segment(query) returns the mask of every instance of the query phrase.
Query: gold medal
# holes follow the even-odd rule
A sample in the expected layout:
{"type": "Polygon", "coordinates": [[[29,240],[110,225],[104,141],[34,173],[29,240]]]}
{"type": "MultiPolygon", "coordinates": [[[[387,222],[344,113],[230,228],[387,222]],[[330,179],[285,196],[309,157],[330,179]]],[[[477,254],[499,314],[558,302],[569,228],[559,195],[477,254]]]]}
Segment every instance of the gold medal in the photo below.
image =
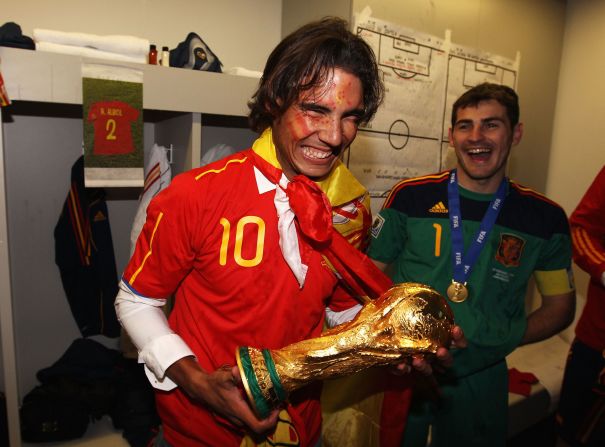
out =
{"type": "Polygon", "coordinates": [[[466,287],[466,283],[462,283],[452,280],[452,283],[448,287],[446,292],[449,299],[454,302],[458,303],[462,302],[466,300],[468,296],[468,288],[466,287]]]}

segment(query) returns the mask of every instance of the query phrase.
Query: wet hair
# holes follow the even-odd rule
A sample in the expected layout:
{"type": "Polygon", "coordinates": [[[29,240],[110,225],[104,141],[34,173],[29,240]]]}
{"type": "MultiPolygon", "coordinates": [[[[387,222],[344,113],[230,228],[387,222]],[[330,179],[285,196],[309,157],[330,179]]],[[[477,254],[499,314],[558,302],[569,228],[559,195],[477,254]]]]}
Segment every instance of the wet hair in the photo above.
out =
{"type": "Polygon", "coordinates": [[[296,30],[283,39],[272,52],[268,59],[258,88],[249,103],[249,124],[253,130],[260,133],[273,123],[274,119],[278,118],[308,90],[324,85],[336,67],[355,76],[360,80],[363,90],[363,113],[360,119],[361,125],[369,122],[374,115],[384,96],[384,88],[379,72],[373,50],[362,38],[349,31],[347,21],[334,17],[327,17],[318,21],[309,23],[296,30]]]}
{"type": "Polygon", "coordinates": [[[520,110],[517,93],[510,87],[503,85],[491,83],[482,83],[472,88],[467,91],[457,99],[452,108],[451,123],[452,127],[454,127],[457,117],[458,110],[470,106],[476,107],[482,101],[495,100],[506,108],[508,118],[511,125],[512,130],[519,121],[520,110]]]}

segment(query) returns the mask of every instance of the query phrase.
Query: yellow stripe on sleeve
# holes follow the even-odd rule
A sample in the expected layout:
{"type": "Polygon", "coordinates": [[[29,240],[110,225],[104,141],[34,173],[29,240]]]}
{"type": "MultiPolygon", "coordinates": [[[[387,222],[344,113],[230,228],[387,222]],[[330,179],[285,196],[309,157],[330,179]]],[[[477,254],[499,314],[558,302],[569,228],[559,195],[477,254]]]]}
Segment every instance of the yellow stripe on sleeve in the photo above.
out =
{"type": "Polygon", "coordinates": [[[586,231],[582,228],[577,228],[577,227],[572,230],[572,239],[579,253],[587,256],[593,263],[598,264],[605,262],[605,256],[596,248],[595,248],[586,231]]]}
{"type": "Polygon", "coordinates": [[[559,269],[561,270],[543,271],[535,271],[534,274],[538,289],[542,295],[557,295],[567,293],[573,291],[575,288],[571,274],[567,269],[559,269]]]}
{"type": "Polygon", "coordinates": [[[195,180],[198,180],[205,175],[211,173],[219,173],[226,170],[229,164],[234,163],[242,163],[246,161],[247,157],[245,157],[241,159],[232,159],[227,162],[221,169],[210,169],[205,171],[201,173],[195,177],[195,180]]]}
{"type": "Polygon", "coordinates": [[[155,225],[152,234],[149,245],[149,250],[146,254],[140,267],[133,274],[128,281],[131,286],[133,285],[137,277],[142,270],[148,258],[152,253],[152,246],[155,235],[160,222],[163,216],[163,213],[160,213],[158,217],[155,225]]]}

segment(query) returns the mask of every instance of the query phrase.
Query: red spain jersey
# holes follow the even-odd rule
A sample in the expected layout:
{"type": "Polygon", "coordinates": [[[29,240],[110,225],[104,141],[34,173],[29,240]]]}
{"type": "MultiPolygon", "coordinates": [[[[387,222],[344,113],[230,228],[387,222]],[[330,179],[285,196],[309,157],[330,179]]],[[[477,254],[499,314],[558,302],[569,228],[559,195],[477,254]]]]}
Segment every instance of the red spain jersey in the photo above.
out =
{"type": "Polygon", "coordinates": [[[590,281],[588,287],[585,306],[575,329],[576,337],[596,351],[605,351],[605,287],[600,280],[605,268],[605,165],[597,175],[572,214],[570,218],[575,263],[590,275],[590,281]]]}
{"type": "MultiPolygon", "coordinates": [[[[234,353],[237,346],[252,346],[262,348],[279,348],[306,338],[319,336],[322,329],[325,308],[336,284],[336,278],[318,253],[306,247],[304,258],[309,268],[305,284],[302,290],[280,252],[274,197],[275,190],[259,194],[250,149],[206,166],[180,175],[152,201],[147,210],[148,217],[131,260],[123,277],[137,293],[143,296],[157,298],[167,297],[176,291],[175,306],[169,318],[170,327],[192,348],[203,370],[213,371],[225,364],[235,365],[234,353]]],[[[158,408],[163,421],[167,440],[174,445],[239,445],[243,434],[219,426],[213,415],[202,407],[194,404],[178,388],[170,392],[158,392],[158,408]]],[[[296,427],[300,438],[310,440],[318,439],[321,424],[317,390],[310,387],[292,395],[294,421],[304,421],[305,427],[296,427]]]]}
{"type": "Polygon", "coordinates": [[[121,101],[100,101],[91,105],[88,115],[88,121],[93,122],[94,128],[94,143],[93,154],[98,155],[114,155],[130,153],[134,151],[131,128],[131,123],[138,119],[139,111],[128,104],[121,101]]]}

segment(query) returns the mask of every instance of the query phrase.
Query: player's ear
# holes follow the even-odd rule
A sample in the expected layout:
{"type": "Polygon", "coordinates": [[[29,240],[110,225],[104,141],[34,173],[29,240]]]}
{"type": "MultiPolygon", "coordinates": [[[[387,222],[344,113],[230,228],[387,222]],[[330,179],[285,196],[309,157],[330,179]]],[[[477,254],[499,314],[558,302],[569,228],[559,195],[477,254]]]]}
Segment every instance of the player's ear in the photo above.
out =
{"type": "Polygon", "coordinates": [[[280,118],[281,114],[280,110],[284,102],[282,98],[276,98],[274,103],[271,103],[268,99],[265,103],[265,111],[269,113],[270,114],[272,118],[272,122],[274,122],[280,118]]]}
{"type": "Polygon", "coordinates": [[[521,141],[523,134],[523,130],[524,128],[523,123],[519,122],[514,126],[513,131],[512,145],[516,145],[521,141]]]}

